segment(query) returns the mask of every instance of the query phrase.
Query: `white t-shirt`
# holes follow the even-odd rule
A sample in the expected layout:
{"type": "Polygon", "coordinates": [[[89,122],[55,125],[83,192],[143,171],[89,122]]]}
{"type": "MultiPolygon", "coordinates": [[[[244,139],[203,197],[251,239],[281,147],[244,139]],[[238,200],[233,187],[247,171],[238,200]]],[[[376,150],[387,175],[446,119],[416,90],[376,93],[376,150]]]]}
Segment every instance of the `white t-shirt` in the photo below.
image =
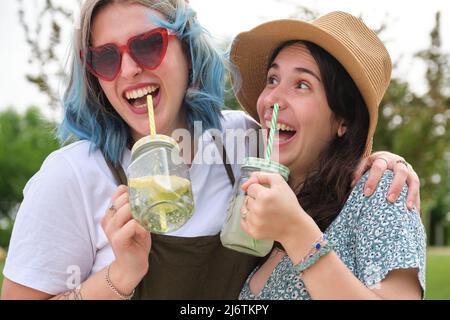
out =
{"type": "MultiPolygon", "coordinates": [[[[100,222],[110,204],[111,198],[117,186],[113,176],[99,150],[90,153],[90,141],[79,141],[64,147],[49,155],[38,172],[29,180],[24,190],[24,198],[16,218],[5,267],[3,272],[5,277],[22,285],[54,295],[69,290],[106,266],[114,260],[114,255],[101,226],[100,222]]],[[[193,217],[182,227],[171,235],[191,237],[218,234],[225,219],[227,206],[233,191],[223,163],[211,164],[198,163],[201,150],[195,155],[190,171],[195,207],[193,217]]],[[[224,111],[222,123],[226,135],[228,129],[254,129],[258,126],[254,120],[239,111],[224,111]]],[[[203,135],[203,153],[214,145],[210,135],[203,135]]],[[[130,162],[130,151],[126,150],[121,166],[126,170],[130,162]]],[[[233,148],[224,136],[224,140],[227,152],[233,157],[233,148]]],[[[240,164],[236,163],[231,165],[236,178],[240,172],[240,164]]]]}

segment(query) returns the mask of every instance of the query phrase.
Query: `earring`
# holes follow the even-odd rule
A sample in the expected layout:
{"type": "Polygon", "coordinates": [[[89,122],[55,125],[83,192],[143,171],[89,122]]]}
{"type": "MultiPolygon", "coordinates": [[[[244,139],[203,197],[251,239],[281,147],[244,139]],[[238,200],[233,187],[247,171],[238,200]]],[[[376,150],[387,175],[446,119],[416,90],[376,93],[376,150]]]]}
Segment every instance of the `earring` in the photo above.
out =
{"type": "Polygon", "coordinates": [[[339,140],[339,138],[343,138],[345,135],[345,130],[342,132],[339,128],[336,134],[336,136],[339,140]]]}
{"type": "Polygon", "coordinates": [[[336,136],[339,138],[343,137],[345,135],[347,127],[344,125],[340,125],[337,131],[336,136]]]}

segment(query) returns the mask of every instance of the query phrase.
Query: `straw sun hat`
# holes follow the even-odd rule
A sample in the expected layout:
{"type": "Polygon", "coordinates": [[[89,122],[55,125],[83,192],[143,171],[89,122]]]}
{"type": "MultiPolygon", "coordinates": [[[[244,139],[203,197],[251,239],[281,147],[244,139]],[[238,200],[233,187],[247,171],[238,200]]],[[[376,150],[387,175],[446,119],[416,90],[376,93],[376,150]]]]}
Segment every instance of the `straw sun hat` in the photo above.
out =
{"type": "Polygon", "coordinates": [[[264,87],[269,61],[275,49],[285,42],[291,40],[303,40],[311,42],[321,47],[337,59],[347,71],[360,91],[368,108],[370,119],[370,123],[365,151],[365,155],[370,154],[378,116],[378,107],[389,84],[392,66],[390,57],[385,47],[374,32],[367,27],[361,20],[347,13],[341,12],[332,12],[311,22],[289,19],[272,21],[260,25],[247,32],[240,33],[233,42],[230,54],[231,62],[238,67],[241,77],[241,82],[236,95],[239,102],[252,117],[258,119],[256,108],[257,99],[264,87]]]}

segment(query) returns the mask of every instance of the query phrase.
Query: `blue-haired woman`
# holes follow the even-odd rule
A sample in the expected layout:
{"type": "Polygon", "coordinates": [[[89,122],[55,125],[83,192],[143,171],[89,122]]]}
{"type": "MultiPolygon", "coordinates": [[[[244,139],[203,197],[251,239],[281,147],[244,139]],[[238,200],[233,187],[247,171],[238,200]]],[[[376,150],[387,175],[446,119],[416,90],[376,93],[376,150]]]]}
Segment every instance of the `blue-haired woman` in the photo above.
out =
{"type": "MultiPolygon", "coordinates": [[[[78,140],[49,155],[38,172],[28,183],[24,191],[24,199],[17,216],[4,273],[2,299],[116,299],[143,298],[213,299],[236,298],[246,278],[257,262],[254,258],[222,248],[218,235],[225,217],[227,203],[231,195],[233,179],[239,174],[239,164],[209,164],[193,160],[190,171],[195,203],[195,211],[192,218],[180,229],[169,235],[150,235],[131,216],[123,170],[130,162],[130,145],[150,132],[145,102],[147,94],[153,95],[157,133],[170,135],[177,129],[185,129],[194,134],[194,121],[201,121],[203,130],[218,129],[225,135],[228,129],[251,129],[259,126],[243,112],[222,112],[225,62],[197,21],[195,14],[183,0],[142,0],[138,1],[86,0],[81,11],[80,28],[75,34],[70,81],[63,100],[64,116],[59,132],[64,141],[74,138],[78,140]]],[[[387,166],[396,171],[398,182],[391,190],[398,195],[405,180],[409,181],[411,199],[418,199],[418,181],[413,171],[407,174],[397,156],[385,153],[373,155],[366,163],[373,164],[372,187],[387,166]]],[[[215,140],[205,137],[202,143],[216,147],[215,140]]],[[[194,148],[191,161],[200,156],[194,148]]]]}

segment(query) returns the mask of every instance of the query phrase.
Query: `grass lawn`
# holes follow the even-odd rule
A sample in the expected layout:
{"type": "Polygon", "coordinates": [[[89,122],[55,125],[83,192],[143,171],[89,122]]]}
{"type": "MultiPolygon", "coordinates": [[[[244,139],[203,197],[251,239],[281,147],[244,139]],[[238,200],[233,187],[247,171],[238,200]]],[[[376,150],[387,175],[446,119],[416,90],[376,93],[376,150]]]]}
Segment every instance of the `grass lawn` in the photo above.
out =
{"type": "MultiPolygon", "coordinates": [[[[426,299],[428,300],[441,299],[450,300],[450,248],[441,249],[439,248],[428,249],[427,258],[426,283],[427,286],[426,291],[426,299]]],[[[4,261],[0,261],[0,292],[2,287],[3,276],[2,272],[4,265],[4,261]]]]}
{"type": "Polygon", "coordinates": [[[3,273],[4,261],[0,261],[0,291],[1,291],[3,280],[3,273]]]}
{"type": "Polygon", "coordinates": [[[427,255],[426,286],[426,299],[429,300],[441,299],[450,300],[450,249],[448,248],[443,249],[439,248],[428,249],[427,255]]]}

